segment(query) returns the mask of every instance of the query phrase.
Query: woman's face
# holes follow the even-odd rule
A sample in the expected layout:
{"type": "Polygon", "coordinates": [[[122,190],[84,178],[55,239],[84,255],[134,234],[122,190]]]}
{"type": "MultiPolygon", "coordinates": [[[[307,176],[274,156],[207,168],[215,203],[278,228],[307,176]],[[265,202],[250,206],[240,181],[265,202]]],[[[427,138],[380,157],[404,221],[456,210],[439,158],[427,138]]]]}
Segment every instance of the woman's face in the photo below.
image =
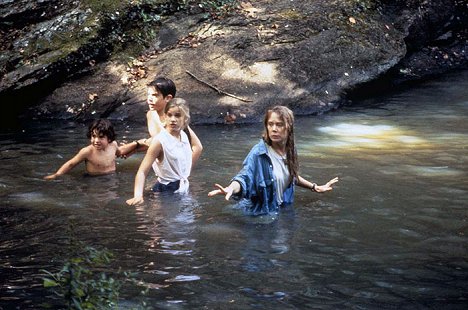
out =
{"type": "Polygon", "coordinates": [[[174,133],[180,132],[183,129],[185,121],[185,116],[183,112],[181,111],[179,107],[171,107],[166,113],[165,118],[166,116],[166,128],[169,132],[174,133]]]}
{"type": "Polygon", "coordinates": [[[288,131],[286,127],[286,125],[282,118],[276,112],[272,112],[269,117],[267,121],[267,130],[268,136],[272,142],[274,144],[278,144],[283,145],[286,143],[288,135],[288,131]]]}

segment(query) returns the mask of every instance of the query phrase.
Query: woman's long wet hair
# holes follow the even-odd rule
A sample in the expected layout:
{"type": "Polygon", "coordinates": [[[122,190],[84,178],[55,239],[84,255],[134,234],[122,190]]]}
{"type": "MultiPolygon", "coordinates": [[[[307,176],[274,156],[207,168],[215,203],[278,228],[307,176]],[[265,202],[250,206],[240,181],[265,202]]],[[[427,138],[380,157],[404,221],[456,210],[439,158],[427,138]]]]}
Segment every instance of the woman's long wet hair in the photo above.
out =
{"type": "Polygon", "coordinates": [[[185,100],[181,98],[174,98],[166,104],[164,111],[165,115],[169,110],[170,109],[176,107],[178,107],[184,117],[184,122],[182,130],[187,134],[189,141],[191,145],[191,136],[188,127],[190,120],[190,110],[186,100],[185,100]]]}
{"type": "Polygon", "coordinates": [[[296,178],[298,175],[298,160],[297,151],[295,146],[294,129],[294,115],[292,111],[288,108],[284,106],[275,106],[272,108],[267,110],[264,120],[264,126],[263,139],[267,144],[271,146],[272,142],[268,135],[267,124],[268,126],[268,121],[272,113],[276,113],[280,117],[284,123],[287,131],[287,139],[285,147],[286,151],[286,164],[288,168],[289,172],[291,176],[296,178]]]}

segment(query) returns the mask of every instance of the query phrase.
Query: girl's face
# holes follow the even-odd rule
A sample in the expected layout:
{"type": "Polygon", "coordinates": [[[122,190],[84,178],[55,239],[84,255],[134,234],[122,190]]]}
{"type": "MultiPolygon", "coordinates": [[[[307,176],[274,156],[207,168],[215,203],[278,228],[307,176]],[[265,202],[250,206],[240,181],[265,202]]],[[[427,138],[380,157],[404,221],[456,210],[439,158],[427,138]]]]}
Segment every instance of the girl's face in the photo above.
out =
{"type": "Polygon", "coordinates": [[[92,132],[90,140],[91,140],[91,144],[98,150],[102,150],[106,149],[110,142],[109,141],[108,137],[105,135],[99,134],[96,130],[92,132]]]}
{"type": "Polygon", "coordinates": [[[170,95],[165,98],[163,96],[161,92],[156,88],[152,86],[151,86],[147,88],[147,103],[151,111],[155,111],[159,112],[163,111],[167,103],[168,98],[170,95]]]}
{"type": "Polygon", "coordinates": [[[269,117],[267,123],[267,133],[273,144],[277,144],[282,145],[286,144],[287,139],[288,135],[288,129],[287,131],[286,125],[282,118],[276,112],[272,112],[269,117]]]}
{"type": "Polygon", "coordinates": [[[179,107],[171,107],[166,113],[165,115],[166,119],[166,129],[171,133],[177,133],[181,131],[184,127],[185,121],[186,119],[184,114],[180,109],[179,107]]]}

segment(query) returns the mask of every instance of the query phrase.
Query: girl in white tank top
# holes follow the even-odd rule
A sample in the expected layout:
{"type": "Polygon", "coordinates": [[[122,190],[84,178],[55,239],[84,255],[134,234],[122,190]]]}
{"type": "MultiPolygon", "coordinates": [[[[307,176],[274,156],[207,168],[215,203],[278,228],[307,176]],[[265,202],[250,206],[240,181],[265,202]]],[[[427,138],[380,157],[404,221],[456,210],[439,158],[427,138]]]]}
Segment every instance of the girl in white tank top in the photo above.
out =
{"type": "Polygon", "coordinates": [[[192,150],[190,146],[189,138],[183,129],[187,127],[190,119],[188,107],[183,99],[175,98],[166,105],[165,112],[165,119],[166,125],[164,130],[153,139],[135,177],[134,194],[133,198],[127,200],[127,204],[132,205],[140,204],[144,201],[143,194],[145,180],[152,166],[159,179],[153,189],[157,191],[168,190],[175,190],[175,192],[186,193],[189,187],[188,177],[189,177],[192,165],[192,150]]]}

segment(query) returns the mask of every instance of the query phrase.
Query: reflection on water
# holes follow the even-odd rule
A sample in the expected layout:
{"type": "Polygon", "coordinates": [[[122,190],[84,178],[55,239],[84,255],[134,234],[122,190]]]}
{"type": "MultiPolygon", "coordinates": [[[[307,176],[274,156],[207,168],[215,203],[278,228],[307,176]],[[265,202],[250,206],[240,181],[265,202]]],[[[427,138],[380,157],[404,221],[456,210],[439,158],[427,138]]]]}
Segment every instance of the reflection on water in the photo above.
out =
{"type": "Polygon", "coordinates": [[[324,147],[341,148],[347,151],[352,150],[358,151],[362,148],[389,149],[394,150],[395,148],[421,146],[427,142],[420,138],[409,135],[409,133],[388,125],[368,125],[348,123],[341,123],[331,127],[322,127],[317,129],[334,137],[329,137],[328,143],[327,141],[317,143],[318,146],[324,147]]]}
{"type": "MultiPolygon", "coordinates": [[[[42,302],[51,300],[51,293],[41,287],[40,270],[60,267],[67,252],[67,232],[70,221],[76,223],[76,236],[90,246],[110,248],[116,258],[107,272],[112,274],[119,268],[136,273],[140,287],[130,284],[124,286],[122,296],[126,304],[136,304],[141,287],[150,288],[145,300],[153,309],[230,309],[359,308],[364,309],[387,308],[395,309],[432,308],[465,309],[468,302],[466,294],[468,289],[467,210],[468,193],[467,160],[468,71],[384,97],[367,100],[325,115],[298,118],[296,135],[302,175],[320,183],[338,175],[341,180],[333,192],[320,195],[299,189],[293,206],[283,209],[277,217],[245,217],[233,202],[206,197],[214,183],[227,183],[238,170],[245,155],[260,137],[261,124],[233,127],[207,126],[194,127],[204,143],[204,153],[190,180],[191,191],[188,196],[147,193],[145,203],[138,207],[128,207],[124,201],[132,196],[134,175],[142,158],[141,153],[126,160],[118,160],[117,173],[98,177],[83,177],[84,167],[76,167],[70,174],[51,182],[42,181],[43,176],[54,171],[80,148],[88,143],[85,137],[86,126],[74,123],[32,124],[21,132],[0,134],[0,198],[0,308],[37,309],[42,302]]],[[[145,134],[145,127],[115,122],[119,140],[133,140],[145,134]]],[[[147,182],[148,188],[155,182],[152,175],[147,182]]]]}

